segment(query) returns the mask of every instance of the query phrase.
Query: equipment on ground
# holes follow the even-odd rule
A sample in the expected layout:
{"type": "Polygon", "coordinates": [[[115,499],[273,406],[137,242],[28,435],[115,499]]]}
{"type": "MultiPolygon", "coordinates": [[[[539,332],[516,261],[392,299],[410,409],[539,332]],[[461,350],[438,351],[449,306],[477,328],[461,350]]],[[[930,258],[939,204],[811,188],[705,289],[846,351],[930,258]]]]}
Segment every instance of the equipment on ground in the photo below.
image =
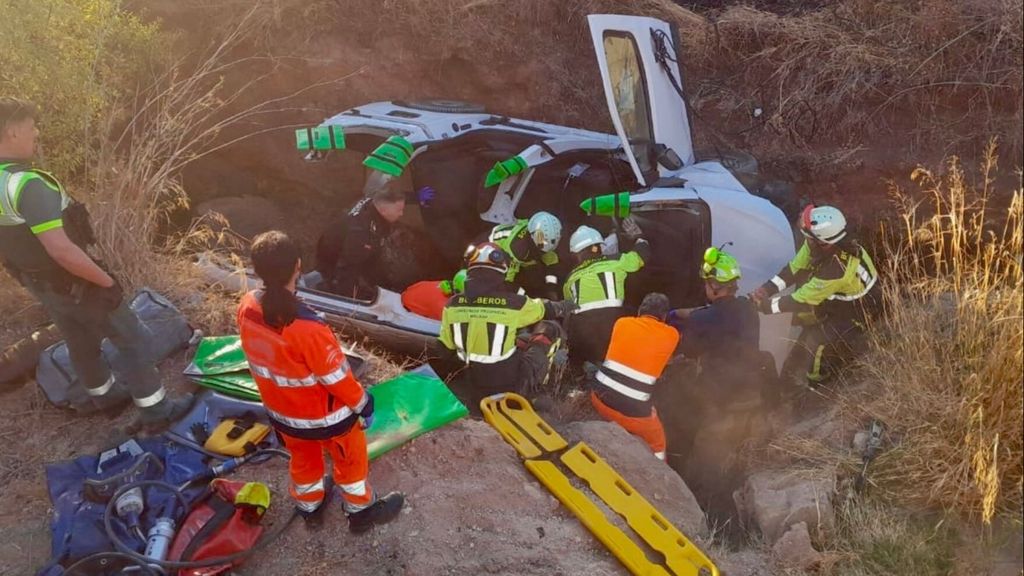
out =
{"type": "Polygon", "coordinates": [[[210,434],[203,444],[205,449],[228,456],[241,456],[257,450],[258,446],[271,431],[271,426],[258,422],[255,412],[250,411],[243,414],[241,418],[225,418],[220,423],[210,434]]]}
{"type": "Polygon", "coordinates": [[[593,197],[585,200],[580,203],[580,208],[589,216],[603,216],[615,218],[625,218],[629,216],[631,212],[630,207],[630,194],[626,191],[622,192],[593,197]]]}
{"type": "Polygon", "coordinates": [[[534,214],[530,218],[527,225],[527,229],[534,242],[541,251],[545,253],[549,253],[555,250],[560,242],[562,227],[560,220],[555,216],[548,212],[541,211],[534,214]]]}
{"type": "Polygon", "coordinates": [[[845,217],[839,209],[829,206],[816,207],[809,204],[802,212],[800,222],[800,231],[806,237],[811,238],[826,244],[834,244],[846,237],[846,227],[847,223],[845,217]]]}
{"type": "Polygon", "coordinates": [[[711,560],[677,529],[586,444],[581,442],[572,447],[549,425],[535,413],[526,398],[513,393],[502,393],[481,400],[481,410],[485,419],[523,457],[525,467],[575,515],[623,564],[632,574],[655,576],[697,576],[703,573],[718,576],[719,572],[711,560]],[[574,486],[567,474],[559,467],[558,462],[586,483],[603,504],[621,516],[638,537],[660,556],[653,562],[642,548],[613,523],[585,493],[574,486]]]}
{"type": "Polygon", "coordinates": [[[884,426],[879,420],[873,420],[871,424],[862,457],[862,467],[854,483],[854,490],[859,493],[863,491],[866,481],[866,475],[869,466],[880,452],[882,443],[882,437],[884,433],[884,426]]]}

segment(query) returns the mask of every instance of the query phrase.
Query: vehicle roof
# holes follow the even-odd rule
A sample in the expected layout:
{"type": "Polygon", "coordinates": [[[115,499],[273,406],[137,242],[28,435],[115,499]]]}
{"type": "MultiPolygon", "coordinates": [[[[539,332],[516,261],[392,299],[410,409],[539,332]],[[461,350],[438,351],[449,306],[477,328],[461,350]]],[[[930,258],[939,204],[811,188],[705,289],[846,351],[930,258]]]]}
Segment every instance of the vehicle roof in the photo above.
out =
{"type": "Polygon", "coordinates": [[[360,105],[327,118],[322,124],[349,127],[362,125],[375,126],[392,131],[400,131],[412,144],[455,138],[475,131],[486,130],[497,130],[537,136],[546,139],[570,136],[581,140],[591,140],[602,148],[618,148],[620,144],[619,138],[615,135],[510,117],[491,113],[437,112],[413,108],[391,101],[385,101],[360,105]]]}

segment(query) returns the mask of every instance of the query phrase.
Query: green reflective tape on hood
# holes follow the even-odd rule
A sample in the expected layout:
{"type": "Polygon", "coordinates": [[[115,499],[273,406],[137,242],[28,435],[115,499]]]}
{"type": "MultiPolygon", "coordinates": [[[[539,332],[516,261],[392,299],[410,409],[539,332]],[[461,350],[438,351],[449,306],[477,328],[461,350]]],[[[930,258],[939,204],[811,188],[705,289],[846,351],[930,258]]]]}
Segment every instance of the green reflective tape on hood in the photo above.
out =
{"type": "Polygon", "coordinates": [[[630,216],[630,207],[629,192],[618,192],[620,193],[602,195],[587,199],[580,203],[580,208],[588,215],[594,215],[624,218],[630,216]]]}
{"type": "Polygon", "coordinates": [[[401,174],[410,161],[413,153],[413,145],[401,136],[391,136],[364,159],[363,164],[369,168],[397,177],[401,174]]]}
{"type": "Polygon", "coordinates": [[[485,182],[485,187],[491,187],[499,184],[510,177],[519,173],[526,169],[527,165],[526,161],[518,155],[509,159],[497,162],[493,168],[488,172],[485,182]]]}

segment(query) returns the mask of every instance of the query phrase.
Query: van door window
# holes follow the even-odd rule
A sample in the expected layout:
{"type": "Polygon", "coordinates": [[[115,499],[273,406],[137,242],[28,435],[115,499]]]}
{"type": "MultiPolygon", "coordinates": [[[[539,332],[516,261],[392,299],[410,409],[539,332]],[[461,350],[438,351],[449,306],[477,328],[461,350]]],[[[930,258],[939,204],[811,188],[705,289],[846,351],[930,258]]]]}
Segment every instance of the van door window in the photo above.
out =
{"type": "Polygon", "coordinates": [[[636,156],[637,162],[642,171],[646,172],[651,169],[650,151],[653,143],[653,129],[651,124],[649,103],[647,97],[646,78],[635,40],[630,34],[608,31],[604,33],[603,42],[615,102],[623,128],[636,156]]]}

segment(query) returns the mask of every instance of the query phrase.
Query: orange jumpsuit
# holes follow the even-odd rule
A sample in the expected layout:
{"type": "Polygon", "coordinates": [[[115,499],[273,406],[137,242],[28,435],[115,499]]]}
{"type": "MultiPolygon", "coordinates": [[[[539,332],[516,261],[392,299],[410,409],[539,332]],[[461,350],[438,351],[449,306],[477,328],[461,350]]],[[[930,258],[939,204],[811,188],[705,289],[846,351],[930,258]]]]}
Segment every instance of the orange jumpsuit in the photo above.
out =
{"type": "Polygon", "coordinates": [[[652,317],[642,316],[638,317],[624,317],[615,322],[605,359],[591,382],[591,400],[597,412],[607,420],[616,422],[629,432],[644,440],[659,459],[665,460],[666,441],[664,429],[651,400],[655,386],[665,367],[672,357],[679,342],[679,334],[676,329],[652,317]]]}
{"type": "Polygon", "coordinates": [[[358,417],[369,418],[373,412],[373,399],[355,378],[333,332],[315,312],[301,303],[297,319],[282,329],[275,329],[264,322],[259,292],[249,292],[241,301],[237,317],[242,346],[271,422],[290,453],[291,494],[300,510],[313,511],[325,498],[325,450],[333,461],[333,479],[342,490],[346,511],[352,513],[367,508],[376,498],[367,480],[368,464],[366,439],[358,417]]]}

